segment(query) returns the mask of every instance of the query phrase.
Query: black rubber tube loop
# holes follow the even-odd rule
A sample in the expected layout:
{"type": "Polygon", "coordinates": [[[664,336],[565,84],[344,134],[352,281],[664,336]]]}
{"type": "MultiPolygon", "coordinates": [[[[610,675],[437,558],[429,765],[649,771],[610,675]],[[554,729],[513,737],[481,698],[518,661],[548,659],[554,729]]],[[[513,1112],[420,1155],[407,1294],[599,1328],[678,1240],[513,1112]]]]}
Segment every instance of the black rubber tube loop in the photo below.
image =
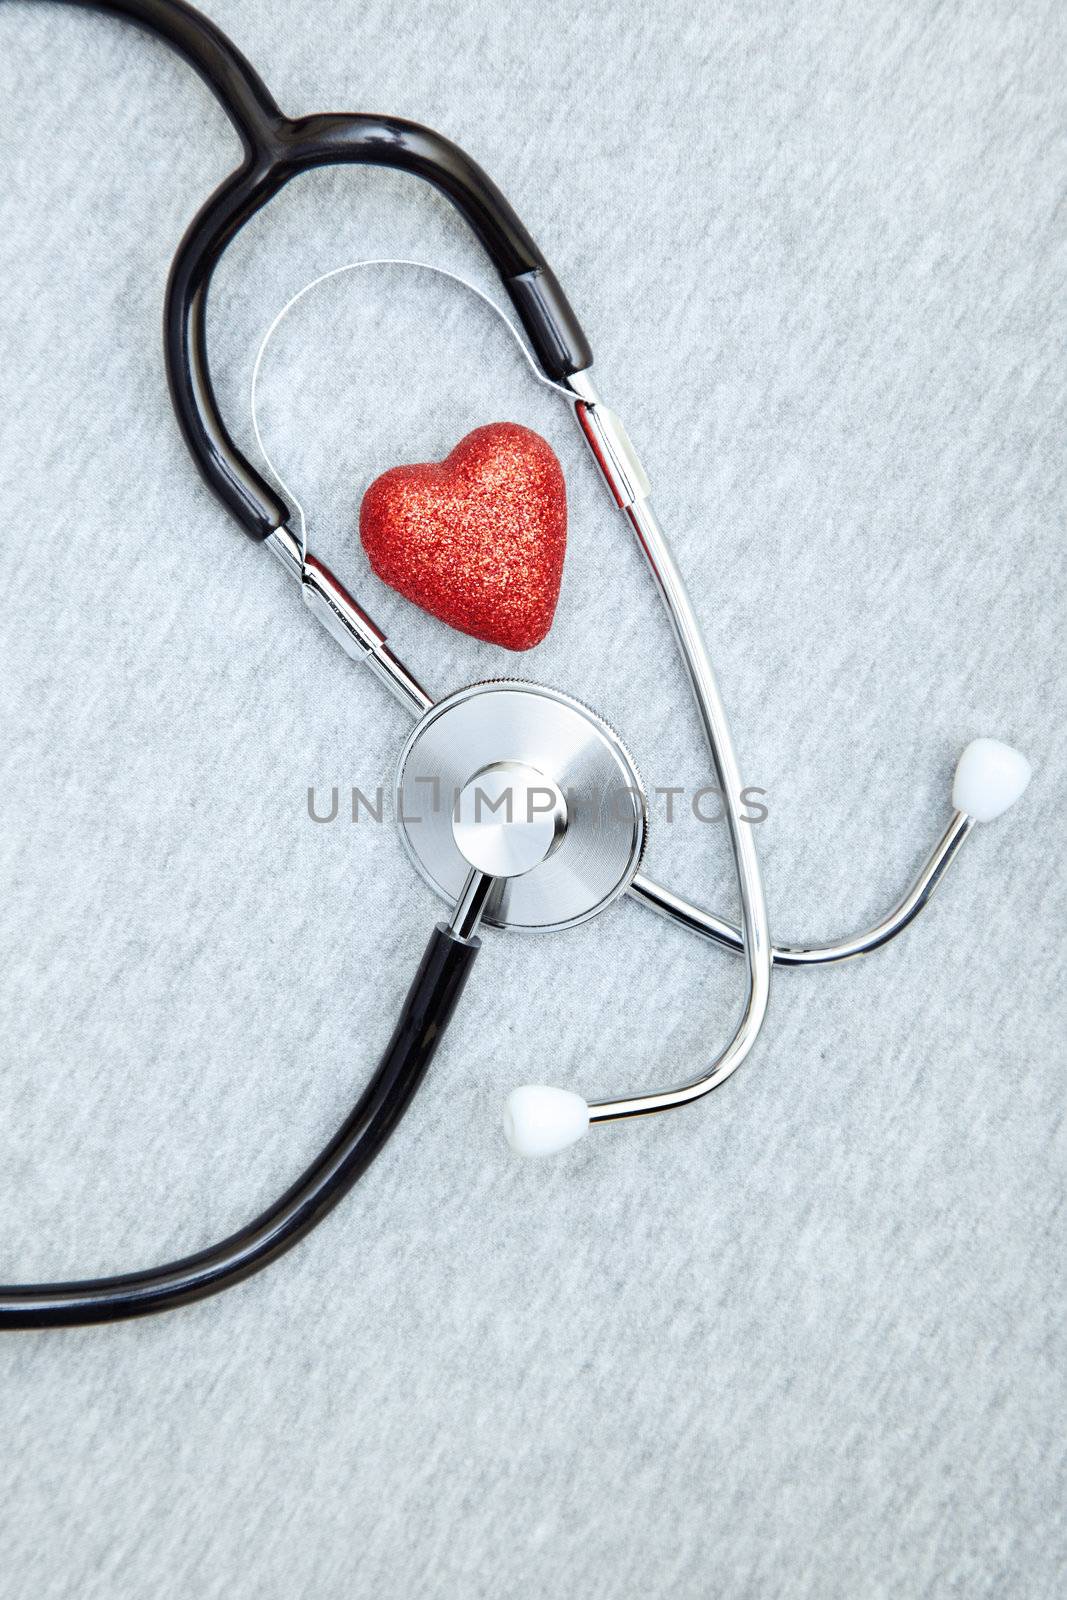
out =
{"type": "Polygon", "coordinates": [[[205,480],[250,536],[260,541],[287,520],[290,509],[236,446],[218,410],[210,378],[206,333],[206,296],[215,267],[236,232],[294,176],[320,166],[350,164],[381,166],[410,173],[436,186],[462,214],[497,268],[544,373],[557,382],[590,366],[593,355],[567,299],[537,246],[499,189],[479,166],[451,141],[417,123],[378,115],[329,113],[293,119],[284,116],[249,63],[213,24],[181,0],[67,0],[126,17],[168,42],[202,74],[240,133],[246,153],[242,166],[221,185],[193,220],[177,252],[167,288],[165,315],[165,354],[172,399],[185,441],[205,480]]]}
{"type": "Polygon", "coordinates": [[[181,1259],[148,1270],[78,1282],[0,1287],[0,1330],[41,1328],[117,1321],[171,1309],[224,1290],[277,1259],[323,1219],[367,1169],[403,1117],[439,1045],[467,979],[479,946],[479,940],[459,940],[441,923],[434,930],[392,1036],[376,1072],[333,1140],[285,1193],[245,1227],[220,1242],[181,1259]]]}

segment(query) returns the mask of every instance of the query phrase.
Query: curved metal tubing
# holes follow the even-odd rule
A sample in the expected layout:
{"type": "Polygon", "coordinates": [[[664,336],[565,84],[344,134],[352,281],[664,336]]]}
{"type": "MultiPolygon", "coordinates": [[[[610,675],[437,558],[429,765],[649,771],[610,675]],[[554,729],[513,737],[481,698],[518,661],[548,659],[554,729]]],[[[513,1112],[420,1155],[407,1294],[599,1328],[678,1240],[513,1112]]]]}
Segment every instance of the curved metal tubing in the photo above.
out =
{"type": "MultiPolygon", "coordinates": [[[[824,945],[772,947],[773,965],[787,967],[807,967],[845,961],[871,952],[889,943],[912,922],[934,894],[963,843],[974,827],[974,819],[958,810],[902,899],[878,922],[864,932],[824,945]]],[[[639,873],[628,891],[633,898],[682,927],[739,954],[744,952],[744,940],[740,929],[689,902],[639,873]]]]}
{"type": "Polygon", "coordinates": [[[752,830],[742,816],[737,798],[743,788],[725,713],[698,622],[668,544],[648,501],[648,480],[619,419],[602,404],[586,374],[570,379],[576,398],[575,414],[607,485],[629,521],[661,597],[689,680],[720,790],[727,797],[725,811],[742,904],[744,932],[743,946],[748,982],[742,1016],[730,1041],[701,1076],[676,1088],[589,1103],[590,1124],[660,1112],[693,1102],[715,1089],[739,1067],[751,1049],[764,1022],[769,996],[772,961],[768,920],[752,830]]]}

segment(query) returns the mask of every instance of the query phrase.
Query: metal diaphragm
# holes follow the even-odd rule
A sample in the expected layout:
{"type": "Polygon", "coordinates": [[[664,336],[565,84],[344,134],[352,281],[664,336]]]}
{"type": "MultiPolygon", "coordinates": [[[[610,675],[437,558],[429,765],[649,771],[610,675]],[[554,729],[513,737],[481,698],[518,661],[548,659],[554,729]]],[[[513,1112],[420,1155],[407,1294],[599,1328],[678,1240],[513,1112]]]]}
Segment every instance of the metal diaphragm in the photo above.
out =
{"type": "Polygon", "coordinates": [[[647,830],[647,807],[641,779],[630,756],[614,731],[584,705],[559,691],[515,680],[474,684],[437,703],[417,724],[401,753],[397,776],[397,820],[406,847],[421,875],[445,899],[454,905],[470,873],[470,828],[471,779],[492,772],[485,809],[487,827],[506,833],[509,800],[516,834],[532,826],[524,810],[541,788],[527,776],[533,773],[563,799],[562,817],[552,849],[531,869],[497,883],[482,919],[490,925],[529,931],[557,930],[586,921],[624,892],[640,866],[647,830]],[[511,769],[524,776],[510,788],[500,777],[511,769]],[[463,855],[456,841],[456,818],[469,855],[463,855]]]}

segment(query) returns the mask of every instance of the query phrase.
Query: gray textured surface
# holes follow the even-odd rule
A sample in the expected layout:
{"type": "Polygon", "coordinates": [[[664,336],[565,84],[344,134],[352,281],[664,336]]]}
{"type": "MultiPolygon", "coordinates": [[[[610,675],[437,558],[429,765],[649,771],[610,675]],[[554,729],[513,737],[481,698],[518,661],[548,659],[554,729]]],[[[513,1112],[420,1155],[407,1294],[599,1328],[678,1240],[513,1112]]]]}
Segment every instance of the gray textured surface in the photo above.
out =
{"type": "MultiPolygon", "coordinates": [[[[517,1165],[498,1134],[502,1095],[538,1076],[599,1092],[688,1072],[732,1026],[741,970],[626,903],[587,928],[543,941],[488,939],[462,1016],[402,1131],[356,1194],[286,1260],[230,1295],[146,1324],[2,1340],[1,1594],[51,1596],[704,1597],[1057,1596],[1064,1576],[1063,971],[1064,8],[1057,3],[922,3],[511,8],[477,0],[410,6],[211,0],[287,109],[375,108],[429,121],[472,150],[516,203],[587,320],[602,385],[638,440],[712,644],[747,779],[771,791],[760,839],[776,936],[827,936],[875,915],[914,869],[941,823],[955,753],[975,733],[1001,734],[1032,753],[1037,777],[1021,810],[973,839],[943,897],[899,945],[862,966],[778,977],[767,1030],[748,1068],[700,1110],[591,1138],[558,1165],[517,1165]]],[[[189,466],[167,405],[157,330],[166,265],[184,224],[235,155],[222,115],[182,64],[129,29],[59,7],[0,7],[4,588],[0,672],[1,1276],[44,1277],[136,1266],[222,1235],[277,1192],[335,1126],[384,1039],[436,908],[389,833],[307,822],[306,785],[379,781],[405,733],[403,716],[300,613],[279,568],[234,533],[189,466]]],[[[693,718],[637,559],[561,418],[469,296],[416,281],[323,290],[267,370],[266,421],[316,511],[316,535],[433,690],[516,670],[582,694],[622,729],[649,783],[696,782],[702,771],[693,718]],[[443,453],[467,427],[506,414],[544,429],[559,447],[571,485],[572,533],[561,615],[547,644],[516,663],[427,622],[367,576],[351,535],[361,486],[386,463],[443,453]]],[[[268,317],[307,277],[360,254],[419,254],[489,280],[446,205],[414,182],[350,173],[304,179],[246,233],[220,275],[212,319],[215,370],[232,415],[242,416],[253,350],[268,317]]],[[[733,901],[721,829],[659,826],[649,869],[725,908],[733,901]]]]}

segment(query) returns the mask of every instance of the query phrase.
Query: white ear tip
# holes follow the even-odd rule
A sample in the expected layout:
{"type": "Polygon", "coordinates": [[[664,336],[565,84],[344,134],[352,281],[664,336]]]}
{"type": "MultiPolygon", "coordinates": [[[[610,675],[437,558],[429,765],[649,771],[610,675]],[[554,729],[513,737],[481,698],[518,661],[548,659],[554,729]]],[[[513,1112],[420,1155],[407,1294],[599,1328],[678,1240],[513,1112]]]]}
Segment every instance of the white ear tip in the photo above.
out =
{"type": "Polygon", "coordinates": [[[952,794],[953,806],[981,822],[991,821],[1009,808],[1024,792],[1033,773],[1028,759],[1011,746],[993,738],[978,738],[970,743],[963,752],[957,765],[952,794]]]}
{"type": "Polygon", "coordinates": [[[514,1151],[522,1156],[533,1157],[553,1154],[573,1144],[585,1134],[589,1125],[589,1106],[581,1096],[573,1092],[545,1085],[527,1085],[514,1089],[507,1098],[504,1115],[504,1129],[508,1141],[514,1151]]]}

